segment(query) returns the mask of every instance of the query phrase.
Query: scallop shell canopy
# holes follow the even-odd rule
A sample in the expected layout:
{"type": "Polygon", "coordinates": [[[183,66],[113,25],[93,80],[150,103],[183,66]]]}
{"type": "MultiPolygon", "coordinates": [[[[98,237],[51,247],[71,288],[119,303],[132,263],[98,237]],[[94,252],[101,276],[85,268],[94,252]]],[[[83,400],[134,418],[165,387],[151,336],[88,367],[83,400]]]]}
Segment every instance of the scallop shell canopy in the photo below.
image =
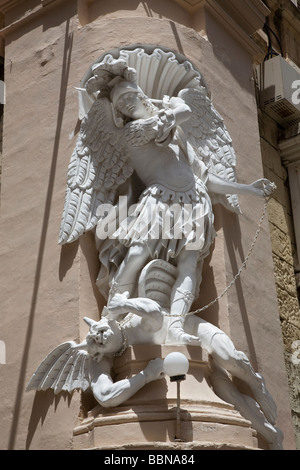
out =
{"type": "Polygon", "coordinates": [[[120,76],[127,80],[136,82],[148,97],[161,100],[165,95],[172,96],[176,96],[181,89],[188,88],[206,88],[206,87],[200,74],[189,61],[182,56],[171,51],[163,50],[159,48],[140,47],[133,49],[128,49],[116,50],[105,54],[98,59],[95,63],[91,65],[81,81],[79,91],[79,119],[82,119],[88,112],[100,91],[105,93],[108,88],[108,83],[116,76],[120,76]]]}

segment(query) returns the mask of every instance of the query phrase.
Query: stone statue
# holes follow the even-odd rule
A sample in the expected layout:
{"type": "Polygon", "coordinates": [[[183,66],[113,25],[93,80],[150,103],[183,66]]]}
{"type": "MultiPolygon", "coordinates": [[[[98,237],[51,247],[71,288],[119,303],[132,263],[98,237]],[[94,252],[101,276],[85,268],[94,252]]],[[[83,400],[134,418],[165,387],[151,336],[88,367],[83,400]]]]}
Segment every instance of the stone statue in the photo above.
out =
{"type": "MultiPolygon", "coordinates": [[[[114,316],[130,311],[121,322],[114,319],[105,317],[97,322],[88,318],[84,319],[90,327],[86,340],[79,345],[72,341],[61,344],[48,355],[38,368],[28,384],[27,390],[44,390],[52,388],[56,394],[62,391],[72,392],[76,389],[86,390],[90,389],[98,402],[104,407],[115,407],[126,401],[149,382],[163,378],[164,372],[163,360],[159,358],[150,361],[144,370],[132,377],[114,383],[112,379],[113,359],[124,352],[128,345],[141,344],[165,344],[169,319],[158,303],[151,299],[138,298],[124,300],[123,294],[115,294],[111,308],[114,316]]],[[[216,394],[236,408],[243,416],[251,421],[253,426],[267,441],[272,449],[280,449],[282,445],[282,432],[274,425],[276,418],[276,406],[265,386],[263,377],[254,371],[246,355],[242,351],[237,351],[229,337],[217,327],[194,315],[188,315],[184,324],[184,329],[187,334],[197,338],[198,344],[209,353],[211,370],[210,380],[216,394]],[[250,387],[255,399],[240,393],[228,376],[227,371],[233,376],[243,380],[250,387]]]]}
{"type": "MultiPolygon", "coordinates": [[[[184,63],[180,80],[173,76],[180,89],[174,96],[148,97],[138,84],[137,71],[122,58],[116,59],[109,55],[92,67],[92,76],[86,81],[82,97],[88,104],[88,111],[82,114],[81,127],[69,166],[66,194],[59,241],[62,244],[73,242],[88,230],[94,231],[101,267],[96,284],[106,300],[99,322],[85,318],[90,327],[86,340],[80,344],[70,341],[59,346],[48,355],[31,378],[28,389],[45,390],[51,387],[55,392],[91,389],[97,401],[104,407],[117,406],[132,396],[146,384],[163,377],[163,360],[159,358],[153,360],[136,376],[114,383],[111,375],[114,357],[123,353],[129,344],[188,344],[206,349],[210,356],[211,380],[216,394],[236,407],[268,441],[273,448],[280,448],[282,435],[275,425],[276,406],[265,386],[263,377],[254,371],[246,355],[236,349],[227,335],[215,326],[190,313],[191,306],[200,286],[203,261],[208,254],[215,236],[213,203],[221,203],[232,211],[239,212],[238,193],[267,197],[274,191],[274,185],[265,178],[248,185],[237,183],[235,175],[235,152],[223,121],[213,106],[205,86],[195,79],[196,72],[192,72],[191,86],[180,88],[184,76],[189,74],[190,68],[184,63]],[[229,378],[227,372],[247,382],[253,392],[255,399],[240,393],[229,378]]],[[[158,59],[158,65],[165,57],[172,71],[173,58],[159,50],[150,60],[158,59]]],[[[165,77],[154,79],[148,66],[149,74],[144,81],[150,89],[154,82],[165,83],[165,77]]],[[[143,58],[143,51],[136,54],[143,58]]]]}
{"type": "MultiPolygon", "coordinates": [[[[235,211],[239,211],[237,197],[239,193],[262,196],[270,196],[275,186],[265,178],[248,185],[235,182],[235,155],[229,135],[221,118],[214,108],[204,87],[182,89],[176,97],[164,96],[162,100],[153,100],[146,96],[135,80],[135,70],[129,67],[120,59],[108,63],[104,61],[94,66],[94,76],[87,82],[87,89],[91,91],[98,89],[97,97],[83,121],[69,167],[66,197],[60,236],[60,244],[73,242],[86,231],[94,229],[102,267],[97,283],[102,293],[104,279],[109,284],[107,312],[116,293],[120,294],[129,293],[130,298],[136,296],[137,281],[142,268],[152,259],[163,259],[177,266],[177,276],[170,295],[170,314],[184,317],[189,311],[200,285],[203,260],[208,254],[215,236],[212,200],[221,202],[235,211]],[[136,176],[142,189],[137,192],[136,176]],[[126,210],[121,206],[125,199],[126,210]]],[[[175,328],[169,327],[169,337],[175,341],[189,338],[177,320],[175,328]]]]}

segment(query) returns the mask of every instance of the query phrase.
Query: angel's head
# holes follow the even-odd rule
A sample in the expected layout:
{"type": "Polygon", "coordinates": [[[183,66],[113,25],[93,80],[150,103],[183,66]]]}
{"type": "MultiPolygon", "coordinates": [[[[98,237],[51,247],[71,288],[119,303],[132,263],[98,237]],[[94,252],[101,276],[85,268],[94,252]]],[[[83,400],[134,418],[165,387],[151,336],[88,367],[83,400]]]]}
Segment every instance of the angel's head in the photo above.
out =
{"type": "Polygon", "coordinates": [[[146,119],[154,115],[158,112],[158,109],[145,94],[139,86],[134,82],[127,81],[117,76],[110,84],[112,87],[110,97],[112,103],[116,111],[123,116],[131,120],[142,119],[146,119]]]}
{"type": "Polygon", "coordinates": [[[86,338],[87,344],[87,349],[91,357],[98,362],[101,360],[104,355],[109,355],[113,356],[121,350],[123,346],[123,336],[121,332],[120,328],[118,324],[115,320],[103,318],[97,322],[86,317],[84,319],[90,328],[86,338]]]}

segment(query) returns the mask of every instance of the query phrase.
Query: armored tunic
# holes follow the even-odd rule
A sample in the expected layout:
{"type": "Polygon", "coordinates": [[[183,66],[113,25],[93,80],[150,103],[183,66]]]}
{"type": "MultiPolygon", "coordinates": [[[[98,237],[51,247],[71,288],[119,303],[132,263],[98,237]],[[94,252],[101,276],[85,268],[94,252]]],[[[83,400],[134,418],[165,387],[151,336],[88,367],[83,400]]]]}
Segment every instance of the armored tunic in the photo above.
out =
{"type": "MultiPolygon", "coordinates": [[[[198,252],[201,259],[208,255],[210,247],[215,235],[213,224],[214,220],[211,201],[206,188],[206,182],[209,175],[204,163],[201,168],[201,174],[198,179],[193,175],[189,183],[184,187],[177,188],[173,185],[167,184],[158,177],[149,184],[141,195],[137,204],[130,210],[127,218],[121,222],[118,230],[111,236],[127,247],[137,243],[143,244],[149,251],[152,258],[159,258],[167,260],[177,257],[183,249],[194,250],[198,252]]],[[[129,146],[136,151],[143,152],[143,147],[151,142],[155,142],[155,146],[166,147],[172,145],[181,147],[180,152],[185,153],[180,137],[174,128],[174,117],[171,110],[166,110],[166,112],[146,120],[137,120],[126,125],[126,138],[129,146]]],[[[188,155],[184,155],[186,166],[188,155]]]]}

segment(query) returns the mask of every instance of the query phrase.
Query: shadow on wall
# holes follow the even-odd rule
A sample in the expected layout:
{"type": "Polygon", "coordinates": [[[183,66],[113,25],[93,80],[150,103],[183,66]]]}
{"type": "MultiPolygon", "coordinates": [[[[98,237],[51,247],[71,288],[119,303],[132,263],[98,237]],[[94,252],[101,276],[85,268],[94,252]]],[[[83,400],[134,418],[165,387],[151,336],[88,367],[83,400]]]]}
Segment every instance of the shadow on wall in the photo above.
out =
{"type": "Polygon", "coordinates": [[[190,25],[190,15],[186,10],[186,9],[170,0],[153,0],[149,1],[131,0],[111,0],[108,2],[91,2],[88,0],[77,0],[79,23],[83,26],[109,14],[114,16],[121,11],[124,17],[135,17],[139,16],[144,18],[171,19],[189,27],[190,25]]]}
{"type": "Polygon", "coordinates": [[[63,25],[65,23],[69,23],[69,30],[70,26],[71,18],[77,16],[77,2],[73,0],[70,0],[62,2],[59,8],[52,2],[44,6],[41,5],[41,0],[36,0],[30,3],[30,0],[26,0],[26,2],[18,2],[18,7],[16,10],[18,16],[15,18],[11,18],[11,24],[13,25],[15,20],[16,22],[22,17],[22,27],[12,28],[6,36],[5,39],[5,45],[6,47],[12,42],[27,34],[29,32],[41,26],[43,32],[59,25],[63,25]],[[29,7],[32,6],[31,14],[28,15],[29,7]],[[55,9],[55,15],[51,12],[55,9]]]}
{"type": "Polygon", "coordinates": [[[62,392],[58,395],[55,395],[53,390],[49,389],[45,391],[36,392],[32,408],[31,416],[29,421],[27,437],[26,442],[26,450],[29,450],[32,440],[37,429],[39,424],[43,425],[47,415],[50,408],[54,406],[54,411],[55,413],[59,404],[62,398],[69,407],[73,396],[66,392],[62,392]]]}
{"type": "Polygon", "coordinates": [[[90,279],[90,283],[92,287],[95,300],[97,304],[100,318],[103,307],[106,303],[99,290],[96,284],[97,277],[99,272],[100,268],[99,254],[96,247],[94,237],[94,233],[95,232],[91,231],[80,237],[80,242],[79,242],[81,250],[86,260],[87,265],[90,279]]]}
{"type": "Polygon", "coordinates": [[[62,63],[62,72],[61,76],[59,104],[54,142],[53,147],[52,158],[48,184],[46,201],[44,211],[44,216],[40,238],[39,247],[35,272],[34,285],[31,298],[31,305],[28,317],[28,324],[25,339],[25,344],[22,356],[22,361],[20,367],[20,372],[17,389],[10,432],[9,437],[8,450],[14,449],[16,439],[21,407],[22,396],[24,392],[25,382],[25,377],[29,353],[32,337],[36,307],[40,285],[40,279],[42,268],[50,212],[53,193],[53,188],[56,169],[61,131],[64,112],[65,102],[72,50],[73,39],[73,35],[70,29],[70,20],[67,19],[65,29],[65,39],[62,63]]]}
{"type": "MultiPolygon", "coordinates": [[[[239,217],[235,214],[228,213],[224,218],[223,222],[225,242],[231,266],[233,277],[237,274],[240,268],[237,261],[236,254],[236,249],[239,253],[240,258],[244,263],[245,257],[241,240],[241,233],[239,217]]],[[[240,277],[237,277],[235,284],[235,288],[241,317],[249,352],[249,357],[255,370],[258,370],[258,362],[251,330],[243,289],[240,277]]]]}

